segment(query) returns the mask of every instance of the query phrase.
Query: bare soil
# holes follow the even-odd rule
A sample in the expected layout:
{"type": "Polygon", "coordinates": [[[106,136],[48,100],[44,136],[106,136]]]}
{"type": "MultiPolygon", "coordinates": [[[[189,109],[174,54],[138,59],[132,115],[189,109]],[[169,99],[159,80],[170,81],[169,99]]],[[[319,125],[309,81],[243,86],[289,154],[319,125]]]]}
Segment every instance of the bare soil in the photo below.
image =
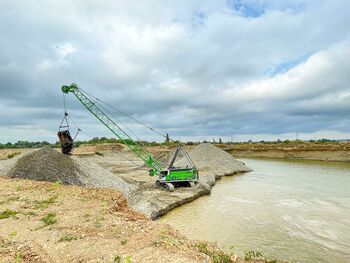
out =
{"type": "MultiPolygon", "coordinates": [[[[128,209],[126,200],[121,193],[114,190],[102,189],[92,189],[35,181],[2,177],[0,183],[0,262],[14,262],[17,258],[19,262],[117,262],[119,257],[123,263],[128,258],[133,262],[204,262],[209,261],[209,257],[198,250],[195,241],[189,241],[168,226],[149,220],[143,215],[128,209]],[[56,219],[47,223],[42,219],[51,214],[56,219]]],[[[213,245],[214,250],[219,250],[213,245]]]]}
{"type": "Polygon", "coordinates": [[[322,143],[310,142],[293,142],[289,143],[275,143],[271,144],[265,143],[250,143],[226,145],[216,145],[237,158],[247,157],[260,158],[292,159],[318,160],[323,161],[350,161],[350,142],[326,142],[322,143]]]}

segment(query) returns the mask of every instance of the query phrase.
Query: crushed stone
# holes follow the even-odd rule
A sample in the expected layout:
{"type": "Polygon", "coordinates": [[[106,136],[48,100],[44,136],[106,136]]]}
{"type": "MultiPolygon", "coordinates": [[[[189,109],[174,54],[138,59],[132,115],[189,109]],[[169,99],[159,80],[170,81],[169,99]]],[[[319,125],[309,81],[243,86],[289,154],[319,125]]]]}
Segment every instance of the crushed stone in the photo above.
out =
{"type": "MultiPolygon", "coordinates": [[[[204,170],[209,173],[212,173],[216,175],[230,175],[238,173],[248,172],[253,170],[247,166],[242,162],[236,159],[231,155],[212,144],[208,143],[203,143],[191,149],[193,150],[189,152],[190,157],[196,166],[200,170],[204,170]]],[[[184,158],[181,158],[176,164],[180,166],[186,166],[188,161],[184,158]]]]}
{"type": "Polygon", "coordinates": [[[69,156],[60,153],[56,151],[50,147],[45,147],[40,149],[26,155],[17,160],[16,164],[14,166],[6,175],[12,178],[18,178],[53,182],[60,181],[65,184],[82,185],[84,184],[79,180],[78,173],[79,175],[80,171],[74,163],[69,156]]]}
{"type": "Polygon", "coordinates": [[[14,178],[20,178],[41,181],[46,181],[53,182],[60,181],[64,184],[101,188],[112,188],[121,191],[127,198],[136,187],[127,183],[121,178],[96,164],[74,156],[65,155],[49,147],[45,147],[27,154],[17,160],[13,167],[7,172],[7,176],[14,178]]]}

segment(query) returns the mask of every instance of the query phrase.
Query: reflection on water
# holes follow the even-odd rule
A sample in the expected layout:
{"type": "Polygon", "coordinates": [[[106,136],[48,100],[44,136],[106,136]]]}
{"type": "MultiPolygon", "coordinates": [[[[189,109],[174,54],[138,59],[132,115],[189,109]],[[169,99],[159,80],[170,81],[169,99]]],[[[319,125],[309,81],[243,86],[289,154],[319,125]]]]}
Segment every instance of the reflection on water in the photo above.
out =
{"type": "Polygon", "coordinates": [[[235,253],[241,255],[248,250],[256,250],[262,252],[265,257],[289,260],[293,262],[328,262],[341,263],[350,262],[350,163],[337,163],[306,161],[289,161],[254,159],[241,159],[249,166],[255,170],[247,174],[224,178],[217,182],[210,196],[203,197],[189,204],[174,210],[159,220],[173,226],[191,238],[217,241],[220,246],[226,250],[233,245],[235,253]]]}

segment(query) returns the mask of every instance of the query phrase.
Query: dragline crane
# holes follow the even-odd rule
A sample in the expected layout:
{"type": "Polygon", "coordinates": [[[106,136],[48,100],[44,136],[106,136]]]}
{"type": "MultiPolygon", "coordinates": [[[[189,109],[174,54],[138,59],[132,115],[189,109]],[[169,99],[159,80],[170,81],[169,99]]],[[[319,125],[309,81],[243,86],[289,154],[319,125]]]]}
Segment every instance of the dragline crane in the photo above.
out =
{"type": "MultiPolygon", "coordinates": [[[[198,182],[198,170],[188,154],[182,145],[178,145],[173,157],[168,166],[166,167],[159,161],[157,160],[149,153],[114,121],[111,116],[107,115],[97,103],[90,99],[87,93],[79,88],[74,82],[71,86],[63,85],[61,89],[64,94],[72,93],[87,110],[94,116],[123,143],[150,168],[149,173],[150,177],[156,175],[159,177],[156,181],[157,185],[162,187],[170,191],[174,191],[174,187],[184,185],[192,185],[198,182]],[[189,166],[183,167],[175,167],[174,165],[177,157],[181,151],[189,164],[189,166]]],[[[58,132],[62,146],[62,152],[67,154],[67,151],[63,144],[65,136],[69,135],[66,130],[58,132]],[[65,148],[66,152],[63,152],[65,148]]],[[[71,136],[67,141],[72,141],[71,136]]]]}

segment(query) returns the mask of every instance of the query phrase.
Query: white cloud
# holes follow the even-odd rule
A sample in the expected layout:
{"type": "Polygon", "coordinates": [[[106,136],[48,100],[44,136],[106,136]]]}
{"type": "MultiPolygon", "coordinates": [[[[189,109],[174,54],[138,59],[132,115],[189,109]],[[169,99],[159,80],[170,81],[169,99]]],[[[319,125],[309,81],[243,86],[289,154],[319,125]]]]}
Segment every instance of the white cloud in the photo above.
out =
{"type": "MultiPolygon", "coordinates": [[[[348,1],[308,1],[300,0],[284,2],[274,0],[258,1],[252,0],[242,1],[249,7],[258,3],[264,12],[256,17],[244,16],[241,11],[230,9],[225,1],[145,1],[137,3],[126,1],[67,1],[58,2],[36,1],[5,1],[0,12],[0,103],[12,105],[10,116],[0,116],[1,124],[10,128],[12,118],[25,122],[28,118],[42,126],[41,120],[46,118],[45,128],[52,131],[52,141],[55,137],[56,122],[62,117],[58,114],[62,109],[60,85],[75,82],[99,97],[151,124],[179,136],[205,136],[235,134],[271,134],[285,134],[295,130],[311,133],[332,129],[340,133],[350,131],[345,114],[349,109],[346,103],[349,97],[350,41],[350,7],[348,1]],[[294,67],[271,77],[265,73],[272,69],[278,69],[286,64],[294,67]],[[46,109],[47,115],[37,116],[31,109],[46,109]],[[302,57],[308,58],[295,67],[292,62],[302,57]],[[22,112],[22,108],[28,109],[22,117],[14,112],[22,112]]],[[[78,103],[69,97],[68,102],[70,109],[88,129],[94,121],[78,103]]],[[[107,134],[102,128],[92,129],[99,135],[107,134]]],[[[136,127],[139,134],[144,132],[136,127]]]]}

